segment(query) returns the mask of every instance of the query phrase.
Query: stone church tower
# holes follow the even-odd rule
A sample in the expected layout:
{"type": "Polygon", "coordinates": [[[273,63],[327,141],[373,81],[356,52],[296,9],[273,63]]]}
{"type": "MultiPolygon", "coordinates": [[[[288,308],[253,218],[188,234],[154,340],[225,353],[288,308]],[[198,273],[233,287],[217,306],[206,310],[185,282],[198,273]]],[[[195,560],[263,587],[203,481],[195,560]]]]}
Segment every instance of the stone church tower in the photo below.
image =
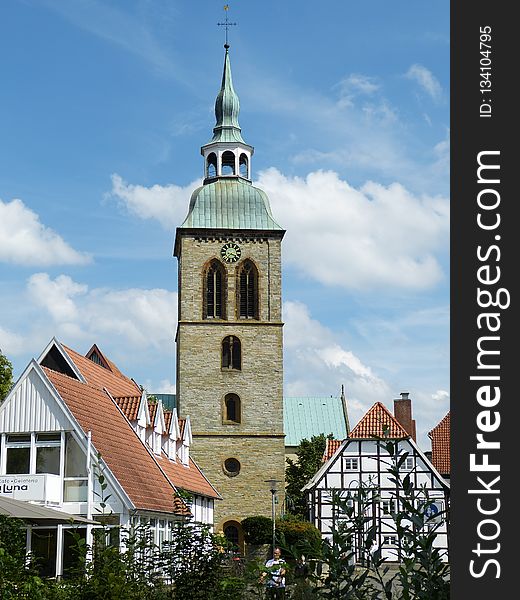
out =
{"type": "Polygon", "coordinates": [[[239,101],[232,84],[229,49],[226,43],[222,84],[215,103],[216,123],[211,140],[200,149],[204,159],[204,184],[193,192],[185,221],[177,228],[174,253],[178,260],[179,311],[177,337],[177,398],[179,414],[190,415],[193,434],[192,455],[222,496],[223,500],[216,502],[215,528],[242,544],[240,521],[246,516],[259,515],[271,516],[271,494],[268,479],[280,480],[279,489],[284,490],[283,377],[281,302],[281,241],[285,232],[273,219],[266,194],[251,184],[251,158],[255,149],[244,142],[238,121],[239,101]]]}

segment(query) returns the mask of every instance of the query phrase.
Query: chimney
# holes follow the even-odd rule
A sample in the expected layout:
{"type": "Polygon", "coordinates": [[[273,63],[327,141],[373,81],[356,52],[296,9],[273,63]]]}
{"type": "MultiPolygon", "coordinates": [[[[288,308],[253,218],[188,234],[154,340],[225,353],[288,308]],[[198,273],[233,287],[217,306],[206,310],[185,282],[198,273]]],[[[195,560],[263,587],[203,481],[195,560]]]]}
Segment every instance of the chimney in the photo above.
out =
{"type": "Polygon", "coordinates": [[[411,400],[408,392],[402,392],[399,399],[394,399],[394,415],[396,419],[409,435],[416,441],[416,427],[415,420],[412,419],[412,413],[411,400]]]}

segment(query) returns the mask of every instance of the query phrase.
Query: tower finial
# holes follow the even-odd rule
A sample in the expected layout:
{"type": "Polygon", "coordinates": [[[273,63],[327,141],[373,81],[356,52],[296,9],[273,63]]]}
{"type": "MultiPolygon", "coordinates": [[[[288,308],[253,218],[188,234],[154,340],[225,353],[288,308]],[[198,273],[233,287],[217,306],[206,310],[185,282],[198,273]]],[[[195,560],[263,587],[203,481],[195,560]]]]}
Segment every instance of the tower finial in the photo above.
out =
{"type": "Polygon", "coordinates": [[[229,6],[227,3],[225,6],[224,4],[225,18],[225,22],[221,23],[217,23],[218,26],[224,26],[225,28],[225,42],[224,46],[226,50],[227,51],[230,46],[229,47],[228,38],[228,31],[230,26],[236,26],[237,24],[236,22],[230,23],[228,20],[228,14],[229,6]]]}

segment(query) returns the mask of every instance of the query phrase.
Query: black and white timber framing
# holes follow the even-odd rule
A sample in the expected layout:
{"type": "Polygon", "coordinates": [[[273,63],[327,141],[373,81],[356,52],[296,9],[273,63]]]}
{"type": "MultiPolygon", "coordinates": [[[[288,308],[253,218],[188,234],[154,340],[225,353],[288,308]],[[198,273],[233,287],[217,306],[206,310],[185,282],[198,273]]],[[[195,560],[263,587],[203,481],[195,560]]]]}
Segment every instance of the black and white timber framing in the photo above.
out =
{"type": "MultiPolygon", "coordinates": [[[[366,511],[366,516],[372,518],[367,523],[367,529],[375,524],[376,536],[373,548],[381,548],[382,556],[388,561],[400,562],[402,551],[391,514],[399,510],[399,500],[403,493],[403,488],[391,480],[391,475],[388,470],[392,464],[392,458],[385,448],[386,441],[356,438],[344,440],[332,457],[326,462],[304,488],[308,495],[310,519],[320,531],[323,537],[330,539],[340,519],[344,518],[333,501],[334,492],[344,497],[360,486],[369,486],[373,499],[366,511]]],[[[407,452],[407,457],[400,469],[401,479],[409,473],[415,492],[427,495],[433,511],[440,513],[439,518],[431,521],[435,523],[437,535],[434,545],[439,548],[444,561],[448,560],[449,545],[448,541],[449,527],[448,511],[449,505],[449,485],[436,470],[428,459],[411,438],[395,440],[397,453],[401,456],[407,452]]],[[[356,560],[361,561],[363,541],[360,535],[353,544],[356,560]]]]}

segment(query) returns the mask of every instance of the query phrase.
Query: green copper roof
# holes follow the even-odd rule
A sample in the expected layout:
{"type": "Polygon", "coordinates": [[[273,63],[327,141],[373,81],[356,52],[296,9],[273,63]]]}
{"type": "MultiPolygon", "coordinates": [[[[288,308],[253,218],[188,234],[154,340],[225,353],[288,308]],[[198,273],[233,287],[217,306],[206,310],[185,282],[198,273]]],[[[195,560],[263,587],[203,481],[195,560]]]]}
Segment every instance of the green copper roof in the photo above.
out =
{"type": "Polygon", "coordinates": [[[215,107],[216,124],[213,130],[214,135],[210,143],[219,142],[236,142],[245,143],[242,137],[238,118],[240,107],[239,99],[233,87],[228,47],[226,47],[224,66],[221,88],[216,98],[215,107]]]}
{"type": "Polygon", "coordinates": [[[322,433],[326,435],[332,433],[335,439],[344,440],[347,436],[347,424],[341,397],[284,397],[283,401],[284,407],[284,418],[285,446],[298,446],[303,439],[309,439],[322,433]]]}
{"type": "Polygon", "coordinates": [[[273,220],[267,195],[261,190],[253,186],[247,181],[234,177],[230,178],[221,178],[214,182],[205,184],[194,191],[191,197],[188,215],[180,228],[242,229],[265,230],[279,230],[283,229],[273,220]]]}
{"type": "Polygon", "coordinates": [[[154,397],[162,402],[165,409],[173,410],[177,406],[176,401],[176,394],[164,393],[149,393],[148,395],[154,397]]]}

